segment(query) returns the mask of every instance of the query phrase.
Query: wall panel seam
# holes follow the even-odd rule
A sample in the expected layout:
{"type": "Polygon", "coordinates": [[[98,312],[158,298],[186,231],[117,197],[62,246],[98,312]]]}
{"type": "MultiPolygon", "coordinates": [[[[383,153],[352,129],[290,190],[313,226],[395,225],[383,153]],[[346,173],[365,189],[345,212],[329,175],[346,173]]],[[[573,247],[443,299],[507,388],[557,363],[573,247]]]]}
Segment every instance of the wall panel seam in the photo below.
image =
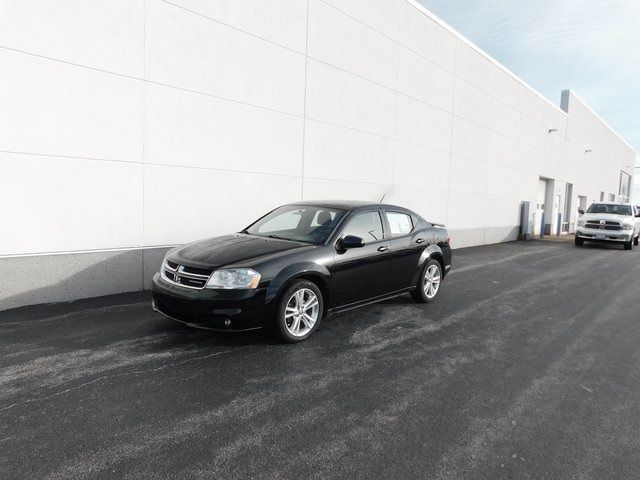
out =
{"type": "MultiPolygon", "coordinates": [[[[243,29],[224,22],[215,18],[206,15],[199,12],[171,2],[167,0],[160,0],[163,2],[177,8],[208,20],[217,23],[235,31],[239,32],[286,50],[295,54],[303,56],[305,53],[296,50],[292,48],[264,37],[243,29]]],[[[243,0],[234,0],[238,2],[243,0]]]]}
{"type": "Polygon", "coordinates": [[[300,200],[302,201],[304,198],[305,162],[306,136],[306,126],[307,120],[306,116],[307,104],[307,93],[308,71],[308,49],[309,27],[309,7],[310,1],[306,0],[306,17],[305,40],[305,60],[304,83],[303,108],[302,144],[301,170],[300,171],[301,182],[300,189],[300,200]]]}

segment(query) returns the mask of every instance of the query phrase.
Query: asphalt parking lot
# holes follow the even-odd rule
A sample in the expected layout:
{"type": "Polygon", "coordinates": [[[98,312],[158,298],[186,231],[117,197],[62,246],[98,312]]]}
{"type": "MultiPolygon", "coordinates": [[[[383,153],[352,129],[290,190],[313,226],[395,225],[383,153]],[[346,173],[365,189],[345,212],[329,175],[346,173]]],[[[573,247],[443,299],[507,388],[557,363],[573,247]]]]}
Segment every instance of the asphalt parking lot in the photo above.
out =
{"type": "Polygon", "coordinates": [[[0,477],[5,478],[342,478],[625,479],[640,478],[640,252],[596,247],[576,248],[568,242],[533,241],[472,248],[456,252],[453,269],[436,304],[417,305],[408,296],[328,318],[315,336],[301,345],[280,345],[261,333],[224,335],[188,329],[152,313],[147,293],[127,294],[58,305],[29,307],[0,313],[0,477]]]}

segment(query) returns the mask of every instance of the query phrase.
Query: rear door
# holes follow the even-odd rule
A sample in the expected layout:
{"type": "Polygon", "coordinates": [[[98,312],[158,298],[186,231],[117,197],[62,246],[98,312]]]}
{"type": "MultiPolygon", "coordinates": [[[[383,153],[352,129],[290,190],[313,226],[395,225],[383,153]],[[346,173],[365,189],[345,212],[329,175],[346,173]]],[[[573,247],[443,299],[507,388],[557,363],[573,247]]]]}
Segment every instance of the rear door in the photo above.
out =
{"type": "Polygon", "coordinates": [[[386,236],[380,210],[369,210],[356,212],[347,221],[340,234],[339,239],[351,234],[363,238],[365,245],[359,248],[354,248],[342,251],[337,247],[331,272],[334,279],[335,288],[332,302],[334,306],[343,306],[378,296],[388,292],[390,288],[390,243],[386,236]]]}
{"type": "Polygon", "coordinates": [[[387,231],[389,232],[391,253],[391,288],[394,290],[402,289],[410,286],[415,275],[420,257],[424,249],[428,244],[428,240],[424,231],[416,229],[417,219],[412,216],[409,212],[397,210],[385,210],[383,214],[387,224],[387,231]]]}

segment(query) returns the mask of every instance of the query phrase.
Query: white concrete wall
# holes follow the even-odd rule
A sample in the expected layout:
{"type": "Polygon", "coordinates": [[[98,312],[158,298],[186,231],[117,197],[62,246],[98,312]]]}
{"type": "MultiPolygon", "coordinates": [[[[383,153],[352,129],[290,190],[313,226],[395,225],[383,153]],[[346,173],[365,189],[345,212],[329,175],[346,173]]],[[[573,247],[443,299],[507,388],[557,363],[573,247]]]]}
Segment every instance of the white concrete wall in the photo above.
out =
{"type": "MultiPolygon", "coordinates": [[[[240,229],[262,213],[278,205],[302,199],[345,198],[388,201],[412,208],[431,220],[446,223],[452,231],[454,248],[511,239],[519,222],[519,201],[535,201],[539,176],[552,178],[563,197],[565,182],[574,183],[574,206],[580,194],[596,201],[600,191],[618,194],[619,171],[634,162],[634,151],[573,94],[566,96],[567,115],[411,0],[93,0],[0,0],[0,221],[5,227],[0,238],[0,257],[10,258],[16,275],[21,274],[17,257],[50,254],[75,255],[166,246],[240,229]]],[[[61,268],[59,258],[44,288],[80,272],[61,268]]],[[[28,293],[29,284],[16,291],[6,279],[0,285],[0,300],[28,293]]],[[[142,254],[134,272],[145,270],[142,254]]],[[[104,294],[119,290],[117,286],[105,288],[104,294]]]]}

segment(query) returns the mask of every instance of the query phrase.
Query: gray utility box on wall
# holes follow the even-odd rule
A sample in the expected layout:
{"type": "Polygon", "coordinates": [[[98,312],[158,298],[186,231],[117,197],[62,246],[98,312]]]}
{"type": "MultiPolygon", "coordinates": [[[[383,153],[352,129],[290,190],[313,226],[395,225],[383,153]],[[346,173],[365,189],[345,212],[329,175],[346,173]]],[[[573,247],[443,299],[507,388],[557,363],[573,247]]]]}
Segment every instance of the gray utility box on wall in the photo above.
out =
{"type": "Polygon", "coordinates": [[[528,201],[521,202],[520,223],[520,227],[518,239],[521,240],[530,240],[532,237],[533,227],[530,209],[530,202],[528,201]]]}

